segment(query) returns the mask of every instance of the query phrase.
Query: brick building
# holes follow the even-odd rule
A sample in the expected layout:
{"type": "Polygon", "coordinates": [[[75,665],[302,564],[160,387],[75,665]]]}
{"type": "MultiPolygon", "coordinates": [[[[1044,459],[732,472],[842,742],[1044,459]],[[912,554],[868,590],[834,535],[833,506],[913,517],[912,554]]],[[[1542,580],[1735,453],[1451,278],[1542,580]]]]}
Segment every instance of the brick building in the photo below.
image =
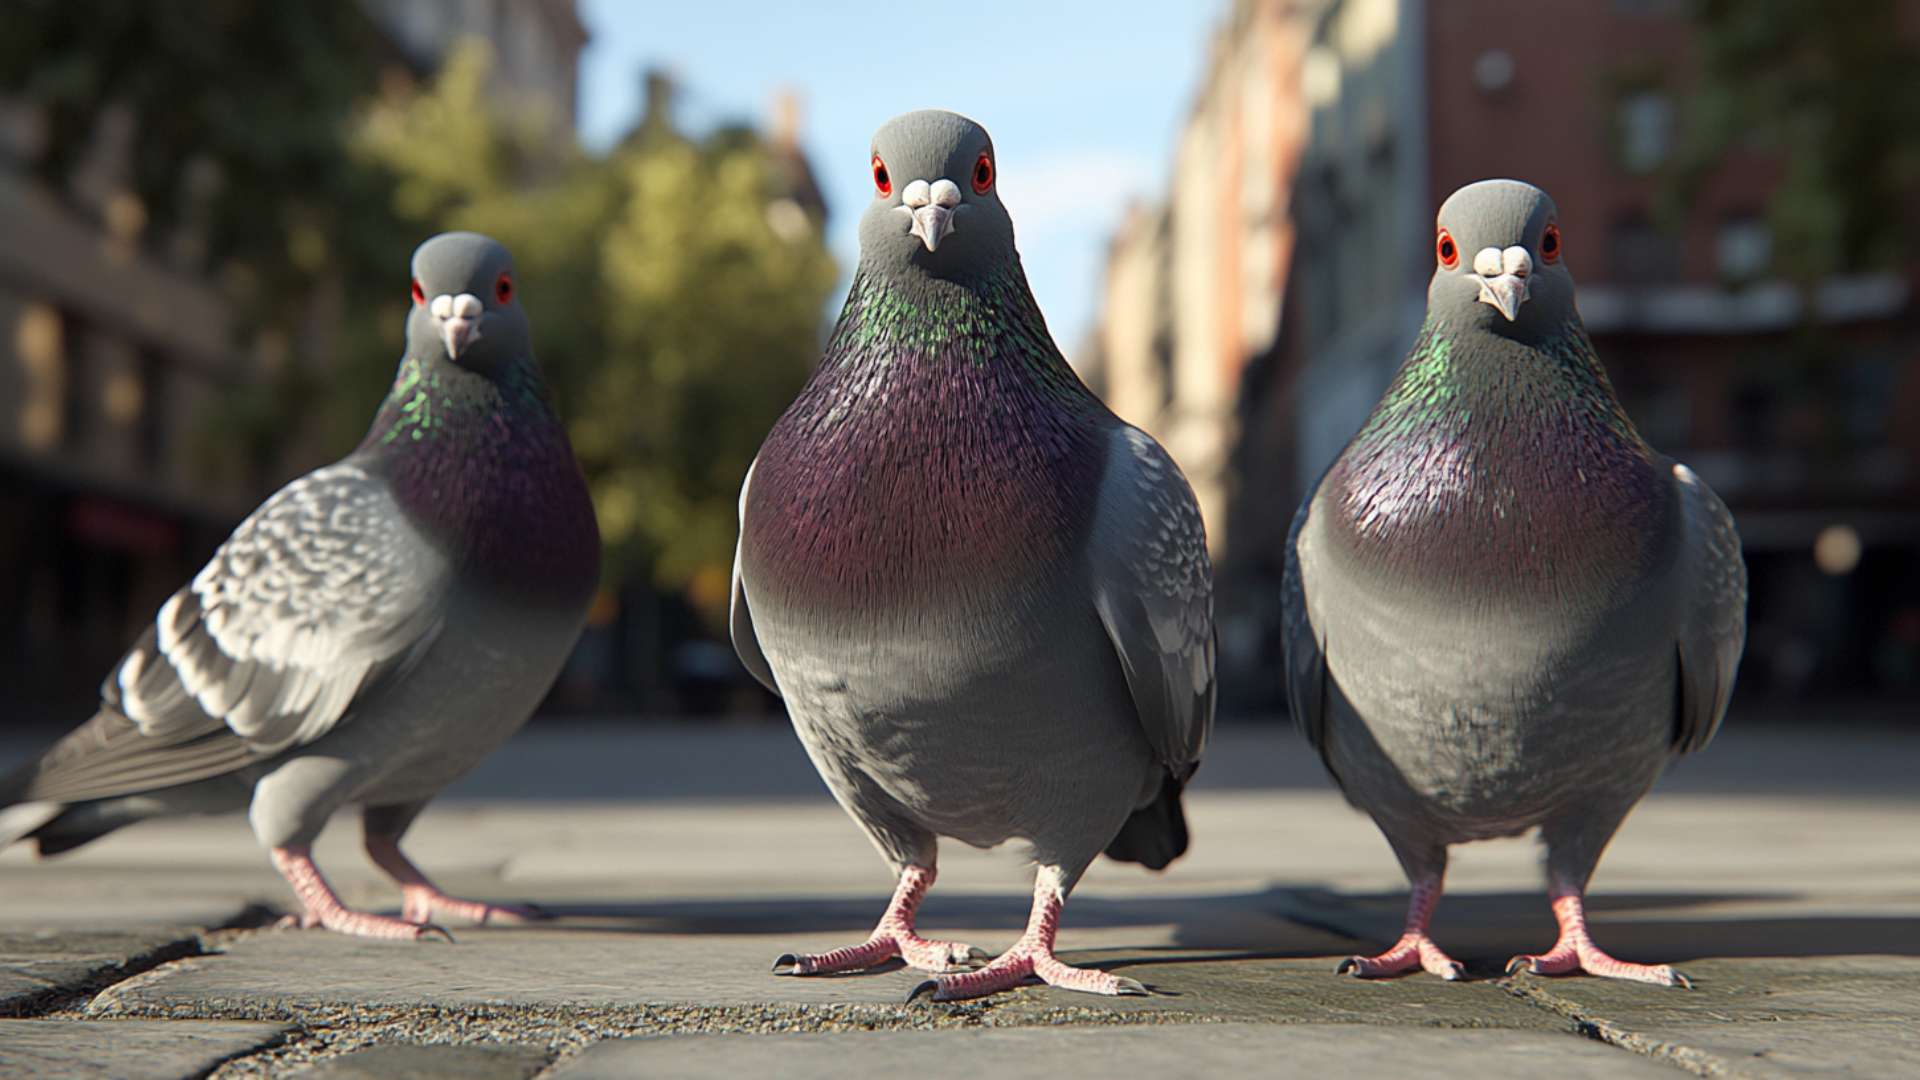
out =
{"type": "MultiPolygon", "coordinates": [[[[1676,232],[1656,223],[1666,167],[1677,148],[1694,45],[1686,5],[1665,0],[1445,0],[1242,0],[1235,5],[1194,115],[1292,115],[1271,127],[1301,134],[1271,143],[1257,203],[1282,208],[1286,258],[1263,277],[1214,275],[1183,291],[1177,253],[1184,239],[1179,185],[1232,155],[1193,167],[1184,141],[1166,220],[1142,211],[1115,245],[1105,328],[1110,340],[1153,341],[1173,386],[1225,353],[1194,328],[1222,325],[1221,310],[1273,321],[1239,340],[1226,459],[1202,459],[1202,471],[1218,470],[1224,506],[1204,505],[1218,538],[1226,683],[1248,708],[1277,704],[1278,677],[1264,659],[1276,650],[1278,574],[1286,527],[1300,496],[1363,420],[1410,344],[1424,309],[1436,206],[1462,183],[1505,175],[1536,183],[1555,195],[1583,315],[1627,408],[1651,443],[1706,475],[1734,509],[1745,538],[1754,585],[1745,691],[1920,691],[1920,259],[1894,272],[1846,274],[1813,288],[1811,322],[1829,349],[1816,361],[1804,351],[1809,317],[1766,228],[1767,200],[1780,174],[1779,162],[1752,152],[1712,174],[1676,232]],[[1229,58],[1261,41],[1284,42],[1295,82],[1225,78],[1229,58]],[[1160,290],[1166,311],[1142,312],[1113,286],[1140,278],[1126,262],[1158,251],[1175,283],[1160,290]]],[[[1120,403],[1139,392],[1115,385],[1131,368],[1110,343],[1102,357],[1110,394],[1120,403]]],[[[1246,200],[1215,198],[1229,218],[1246,200]]]]}

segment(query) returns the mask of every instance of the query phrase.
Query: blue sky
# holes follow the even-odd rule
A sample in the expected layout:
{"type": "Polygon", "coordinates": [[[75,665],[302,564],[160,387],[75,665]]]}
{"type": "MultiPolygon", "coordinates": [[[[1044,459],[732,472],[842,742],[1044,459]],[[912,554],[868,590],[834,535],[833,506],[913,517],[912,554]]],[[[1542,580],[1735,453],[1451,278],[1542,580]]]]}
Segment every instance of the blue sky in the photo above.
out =
{"type": "Polygon", "coordinates": [[[846,272],[857,258],[857,220],[870,195],[867,152],[872,132],[891,115],[917,108],[943,107],[973,116],[994,134],[1001,184],[1032,286],[1064,351],[1075,353],[1094,318],[1104,246],[1129,197],[1163,193],[1176,139],[1206,56],[1208,35],[1225,10],[1223,0],[987,0],[953,4],[746,0],[653,4],[621,0],[582,0],[582,16],[594,36],[582,61],[581,134],[591,148],[616,140],[638,114],[642,68],[664,66],[681,84],[679,120],[698,130],[727,119],[764,120],[777,89],[793,86],[804,98],[803,140],[830,205],[830,243],[846,272]]]}

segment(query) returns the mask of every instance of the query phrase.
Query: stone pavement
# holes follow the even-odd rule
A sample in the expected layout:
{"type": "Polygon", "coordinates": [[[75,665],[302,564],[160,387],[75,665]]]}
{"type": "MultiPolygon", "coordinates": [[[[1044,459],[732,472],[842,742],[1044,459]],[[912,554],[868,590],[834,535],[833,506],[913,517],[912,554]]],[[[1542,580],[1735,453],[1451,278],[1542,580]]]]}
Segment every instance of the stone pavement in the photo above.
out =
{"type": "MultiPolygon", "coordinates": [[[[1596,878],[1592,908],[1597,940],[1624,958],[1675,962],[1696,980],[1693,992],[1591,980],[1500,976],[1505,956],[1552,943],[1534,845],[1518,840],[1458,848],[1435,934],[1474,974],[1462,985],[1420,976],[1373,983],[1333,975],[1338,958],[1397,936],[1404,883],[1371,823],[1345,806],[1291,733],[1267,728],[1224,728],[1188,804],[1194,849],[1163,876],[1103,860],[1068,903],[1060,942],[1067,960],[1127,973],[1158,991],[1152,998],[1096,999],[1037,986],[971,1004],[904,1004],[919,975],[903,969],[809,980],[771,976],[775,955],[852,943],[870,928],[892,884],[877,857],[820,787],[789,732],[769,725],[609,726],[531,730],[422,817],[407,846],[450,892],[539,904],[558,917],[534,926],[454,929],[458,944],[394,944],[266,928],[291,900],[238,817],[151,823],[42,865],[20,850],[0,858],[0,1076],[430,1077],[845,1076],[906,1069],[917,1075],[1281,1075],[1319,1071],[1506,1076],[1920,1074],[1920,737],[1868,730],[1823,737],[1733,723],[1706,755],[1683,763],[1622,830],[1596,878]]],[[[949,845],[921,927],[996,950],[1019,935],[1028,879],[1015,850],[981,853],[949,845]]],[[[355,822],[343,817],[320,842],[317,857],[351,902],[392,910],[398,899],[358,852],[355,822]]],[[[0,744],[0,768],[28,745],[0,744]]]]}

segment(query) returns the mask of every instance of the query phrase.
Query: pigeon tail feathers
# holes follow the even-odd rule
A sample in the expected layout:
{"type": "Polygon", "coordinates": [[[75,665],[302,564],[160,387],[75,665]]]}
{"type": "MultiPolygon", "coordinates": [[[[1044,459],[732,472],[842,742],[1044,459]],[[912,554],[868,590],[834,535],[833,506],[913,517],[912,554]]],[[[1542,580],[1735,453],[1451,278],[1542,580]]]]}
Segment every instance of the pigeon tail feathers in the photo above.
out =
{"type": "Polygon", "coordinates": [[[1185,783],[1170,772],[1165,774],[1160,794],[1148,806],[1134,811],[1104,853],[1117,861],[1139,863],[1152,870],[1162,870],[1187,851],[1189,840],[1181,799],[1185,783]]]}

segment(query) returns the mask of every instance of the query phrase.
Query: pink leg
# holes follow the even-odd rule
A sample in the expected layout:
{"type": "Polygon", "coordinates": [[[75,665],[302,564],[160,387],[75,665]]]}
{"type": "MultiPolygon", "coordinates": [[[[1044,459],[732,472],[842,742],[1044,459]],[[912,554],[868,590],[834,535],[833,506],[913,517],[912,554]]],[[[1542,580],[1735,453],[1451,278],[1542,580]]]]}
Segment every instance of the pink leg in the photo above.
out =
{"type": "Polygon", "coordinates": [[[965,944],[920,938],[915,929],[915,912],[937,876],[934,867],[908,866],[902,873],[895,893],[872,935],[862,944],[815,955],[786,953],[774,962],[773,972],[785,975],[808,975],[869,968],[897,955],[915,969],[941,972],[952,971],[972,959],[985,959],[986,953],[965,944]]]}
{"type": "Polygon", "coordinates": [[[1407,917],[1402,937],[1385,952],[1372,957],[1354,956],[1342,961],[1336,973],[1352,972],[1358,977],[1373,978],[1397,975],[1419,968],[1450,981],[1456,981],[1464,977],[1464,967],[1439,949],[1427,933],[1427,928],[1443,889],[1441,876],[1435,875],[1414,882],[1409,900],[1407,917]]]}
{"type": "Polygon", "coordinates": [[[537,910],[527,907],[489,904],[452,897],[438,889],[402,852],[396,838],[371,834],[365,836],[365,848],[370,858],[401,886],[403,895],[402,917],[411,922],[424,923],[435,915],[450,916],[481,925],[491,922],[520,923],[532,921],[543,917],[537,910]]]}
{"type": "Polygon", "coordinates": [[[319,871],[306,847],[281,847],[271,849],[271,858],[276,868],[289,883],[305,909],[297,924],[309,928],[316,926],[351,935],[381,938],[421,939],[437,933],[451,943],[452,937],[443,928],[349,909],[344,906],[319,871]]]}
{"type": "Polygon", "coordinates": [[[1623,962],[1610,956],[1595,945],[1586,927],[1582,890],[1556,885],[1552,891],[1552,905],[1560,930],[1558,941],[1549,953],[1540,955],[1518,955],[1509,960],[1506,973],[1514,974],[1524,969],[1539,975],[1557,975],[1583,971],[1590,975],[1688,988],[1692,985],[1688,978],[1667,965],[1654,966],[1623,962]]]}
{"type": "Polygon", "coordinates": [[[909,1002],[928,996],[940,1002],[981,996],[1022,985],[1029,976],[1036,976],[1047,984],[1069,990],[1108,995],[1147,995],[1147,988],[1137,981],[1106,972],[1072,967],[1059,960],[1054,954],[1058,923],[1064,897],[1058,885],[1044,869],[1036,883],[1034,901],[1027,930],[1013,948],[979,970],[924,981],[909,994],[909,1002]]]}

